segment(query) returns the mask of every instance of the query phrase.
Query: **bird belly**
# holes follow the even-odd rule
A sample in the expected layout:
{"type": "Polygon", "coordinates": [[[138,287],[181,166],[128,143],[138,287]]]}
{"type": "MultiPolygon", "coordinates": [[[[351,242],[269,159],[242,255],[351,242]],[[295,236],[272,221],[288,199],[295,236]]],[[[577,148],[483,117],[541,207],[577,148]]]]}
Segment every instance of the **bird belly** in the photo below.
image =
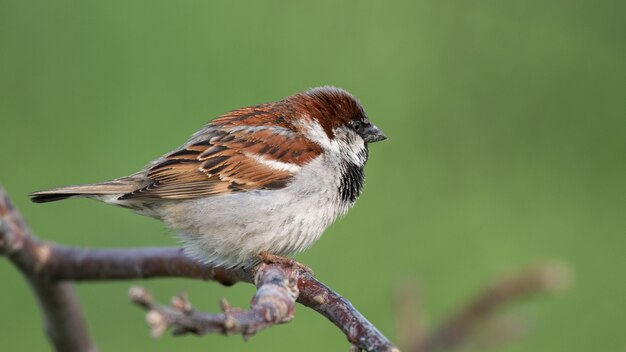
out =
{"type": "Polygon", "coordinates": [[[161,218],[171,227],[178,232],[183,240],[186,252],[198,260],[217,266],[232,267],[239,265],[254,264],[259,261],[258,253],[265,251],[281,256],[295,254],[307,248],[317,241],[323,232],[338,216],[342,211],[338,197],[322,192],[314,192],[304,196],[292,186],[279,190],[259,190],[169,203],[161,218]]]}

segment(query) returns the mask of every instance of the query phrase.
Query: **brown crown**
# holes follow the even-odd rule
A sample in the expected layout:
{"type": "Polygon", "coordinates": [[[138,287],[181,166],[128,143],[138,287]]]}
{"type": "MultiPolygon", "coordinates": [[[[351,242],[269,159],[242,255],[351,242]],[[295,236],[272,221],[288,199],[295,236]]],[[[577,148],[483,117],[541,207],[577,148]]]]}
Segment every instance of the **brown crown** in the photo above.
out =
{"type": "Polygon", "coordinates": [[[295,112],[294,116],[307,116],[319,122],[329,137],[330,138],[334,137],[333,129],[339,126],[347,125],[354,120],[363,120],[367,117],[363,108],[357,99],[348,92],[342,89],[330,86],[313,88],[304,92],[293,95],[282,100],[281,103],[284,103],[295,112]]]}

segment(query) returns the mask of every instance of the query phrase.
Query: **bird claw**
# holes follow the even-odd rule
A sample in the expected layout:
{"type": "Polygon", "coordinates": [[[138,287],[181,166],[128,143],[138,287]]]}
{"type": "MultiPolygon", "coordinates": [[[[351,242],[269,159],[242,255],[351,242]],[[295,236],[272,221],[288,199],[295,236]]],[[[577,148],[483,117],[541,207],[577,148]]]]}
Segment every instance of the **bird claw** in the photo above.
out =
{"type": "Polygon", "coordinates": [[[265,264],[281,264],[297,268],[314,276],[313,270],[305,265],[296,261],[293,259],[272,254],[266,251],[264,251],[259,253],[259,255],[265,264]]]}

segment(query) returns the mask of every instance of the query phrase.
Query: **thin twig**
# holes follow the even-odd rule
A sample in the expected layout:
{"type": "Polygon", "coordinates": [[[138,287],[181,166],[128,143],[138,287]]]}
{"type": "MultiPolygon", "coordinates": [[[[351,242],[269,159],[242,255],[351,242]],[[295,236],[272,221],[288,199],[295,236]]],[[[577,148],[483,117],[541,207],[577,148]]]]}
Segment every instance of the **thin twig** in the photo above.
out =
{"type": "Polygon", "coordinates": [[[208,333],[216,333],[229,334],[238,333],[247,339],[259,331],[273,325],[288,322],[293,318],[295,302],[299,292],[296,283],[297,270],[292,267],[273,265],[263,265],[257,270],[256,283],[258,289],[252,300],[249,310],[234,308],[224,299],[220,302],[222,314],[207,314],[193,309],[186,295],[182,293],[173,298],[170,306],[164,306],[154,302],[150,293],[144,289],[139,287],[130,288],[131,301],[147,310],[146,319],[151,329],[153,337],[159,337],[169,328],[173,328],[175,335],[190,333],[200,335],[208,333]]]}

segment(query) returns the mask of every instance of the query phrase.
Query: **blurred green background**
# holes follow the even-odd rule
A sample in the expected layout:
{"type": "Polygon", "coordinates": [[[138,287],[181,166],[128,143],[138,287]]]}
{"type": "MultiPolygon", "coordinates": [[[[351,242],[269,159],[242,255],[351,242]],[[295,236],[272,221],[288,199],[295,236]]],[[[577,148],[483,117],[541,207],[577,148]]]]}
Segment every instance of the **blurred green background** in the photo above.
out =
{"type": "MultiPolygon", "coordinates": [[[[278,99],[309,87],[329,84],[345,88],[360,98],[372,120],[384,129],[390,140],[372,146],[365,192],[348,216],[330,228],[316,246],[296,258],[312,267],[322,280],[342,293],[390,338],[395,339],[390,299],[393,286],[407,278],[418,281],[426,297],[428,320],[436,325],[491,279],[514,269],[553,258],[569,263],[577,276],[571,291],[558,298],[539,297],[515,306],[513,310],[533,318],[534,333],[502,351],[620,351],[625,348],[626,308],[626,201],[626,3],[606,1],[384,1],[244,2],[214,3],[203,1],[0,1],[0,9],[0,180],[39,237],[76,246],[105,247],[175,245],[173,237],[160,222],[86,199],[42,205],[31,204],[26,195],[29,191],[62,185],[100,181],[128,174],[178,145],[210,119],[230,109],[278,99]]],[[[264,331],[245,344],[238,335],[150,339],[140,311],[129,304],[126,294],[131,282],[80,284],[78,288],[92,332],[102,351],[151,350],[311,351],[348,349],[344,336],[324,318],[299,305],[294,322],[264,331]]],[[[45,350],[49,347],[39,328],[42,320],[26,283],[5,259],[0,264],[0,340],[3,350],[45,350]]],[[[246,306],[254,290],[247,284],[224,289],[216,284],[178,279],[141,282],[164,301],[183,288],[199,308],[216,311],[219,297],[228,297],[235,305],[246,306]]]]}

